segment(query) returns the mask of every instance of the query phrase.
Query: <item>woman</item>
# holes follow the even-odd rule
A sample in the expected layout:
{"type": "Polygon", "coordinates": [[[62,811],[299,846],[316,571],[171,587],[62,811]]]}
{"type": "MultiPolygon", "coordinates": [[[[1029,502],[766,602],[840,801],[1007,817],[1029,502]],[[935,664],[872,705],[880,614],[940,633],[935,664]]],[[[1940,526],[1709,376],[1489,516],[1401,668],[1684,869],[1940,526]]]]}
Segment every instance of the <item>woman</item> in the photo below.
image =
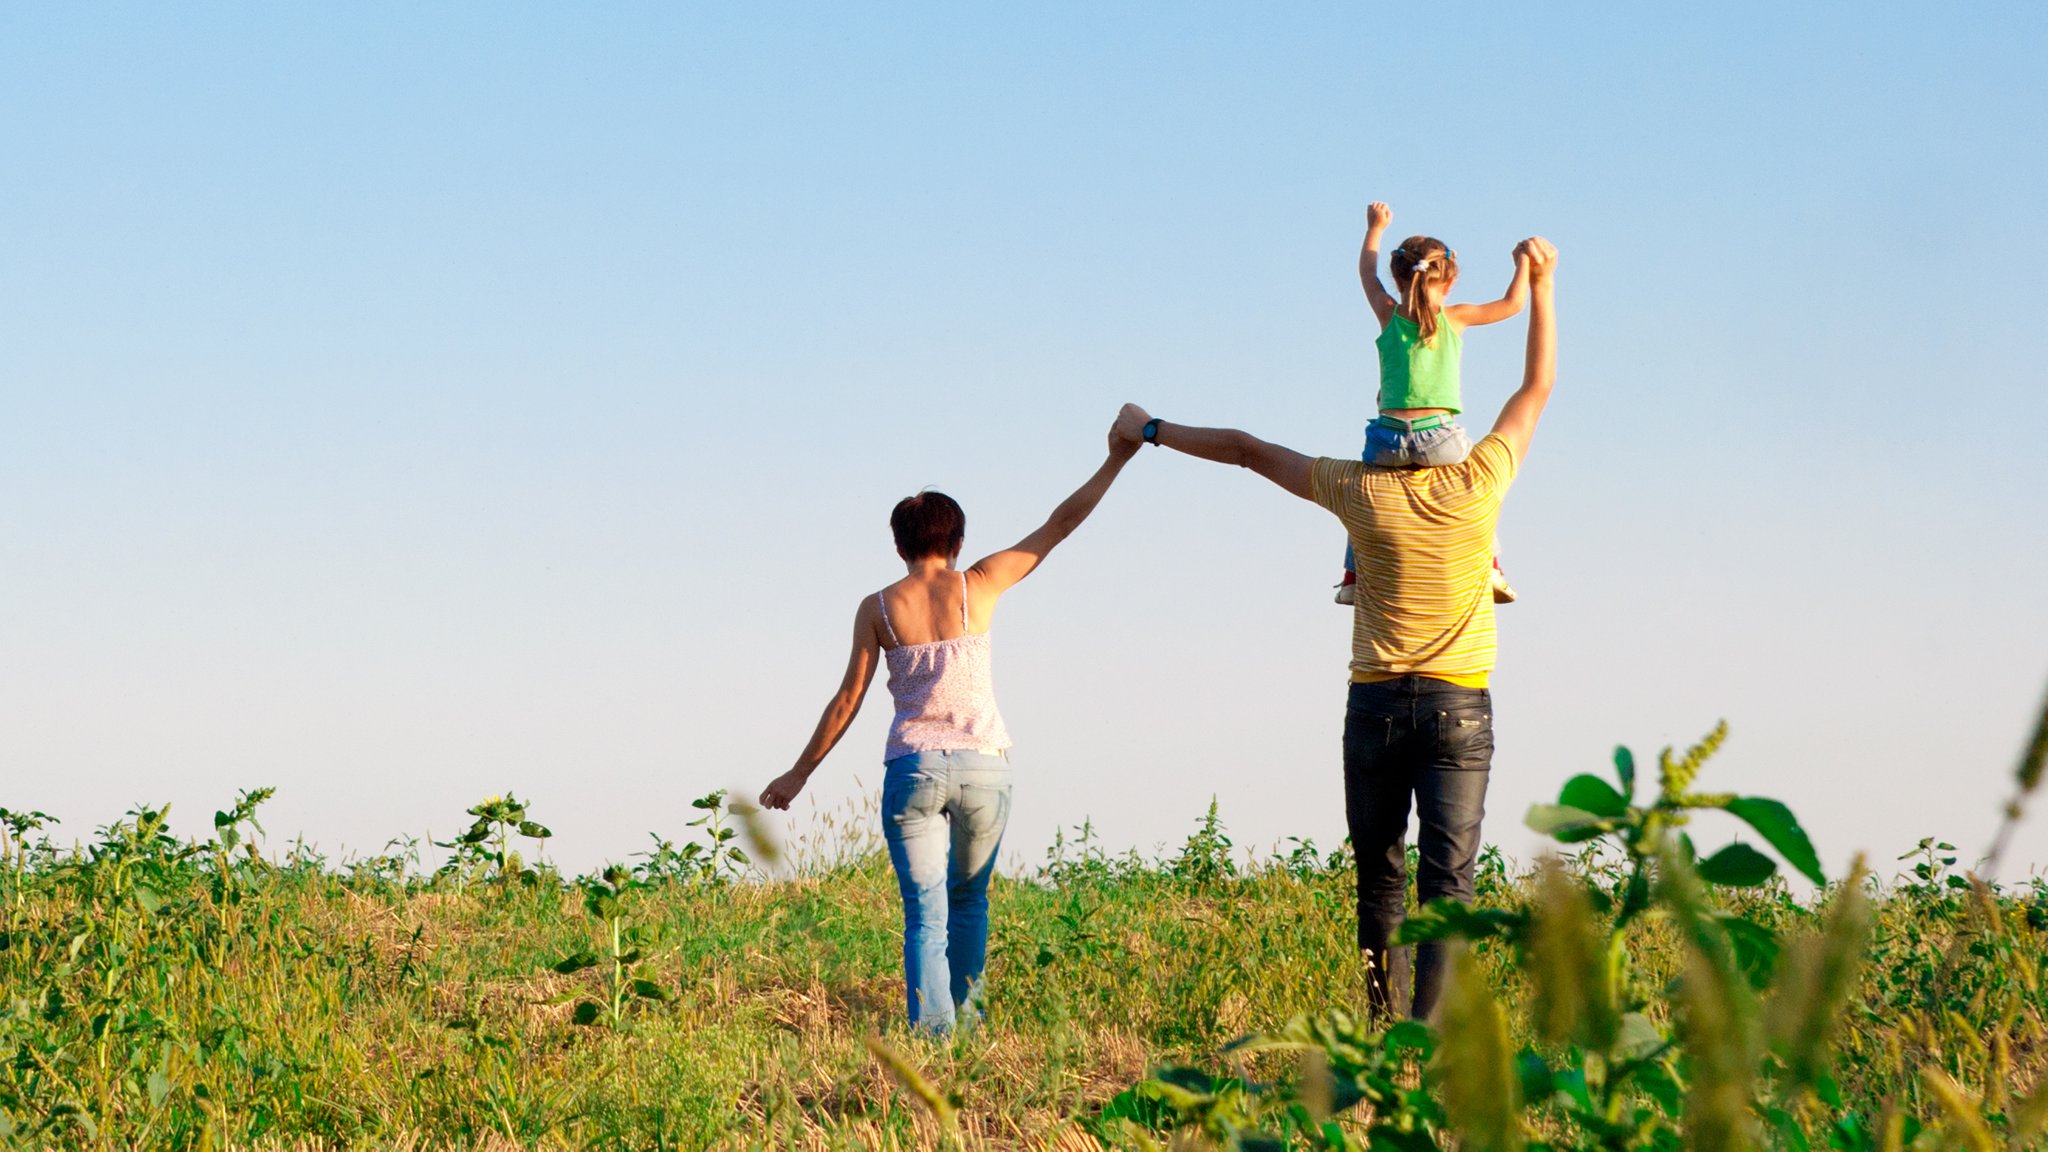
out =
{"type": "Polygon", "coordinates": [[[989,883],[1010,808],[1010,744],[992,691],[990,623],[999,596],[1026,576],[1089,516],[1138,445],[1110,435],[1107,458],[1086,483],[1055,508],[1047,522],[1011,548],[986,556],[963,572],[956,568],[964,536],[965,515],[953,499],[932,490],[899,501],[889,521],[908,575],[859,603],[845,675],[795,766],[760,794],[764,808],[786,809],[856,717],[882,652],[888,664],[895,715],[887,740],[882,806],[885,837],[904,905],[908,1014],[913,1026],[946,1033],[961,1013],[975,1013],[986,955],[989,883]]]}

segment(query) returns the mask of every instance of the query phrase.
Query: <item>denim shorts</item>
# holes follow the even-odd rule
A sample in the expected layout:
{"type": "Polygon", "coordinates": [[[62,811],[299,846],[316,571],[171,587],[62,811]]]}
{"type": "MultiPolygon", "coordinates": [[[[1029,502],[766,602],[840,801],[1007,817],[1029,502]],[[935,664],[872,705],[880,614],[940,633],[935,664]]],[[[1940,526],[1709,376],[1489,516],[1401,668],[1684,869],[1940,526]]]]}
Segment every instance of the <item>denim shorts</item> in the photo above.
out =
{"type": "Polygon", "coordinates": [[[1364,462],[1383,467],[1433,467],[1459,463],[1469,455],[1472,446],[1465,429],[1453,421],[1422,430],[1405,430],[1394,428],[1376,420],[1366,427],[1364,449],[1361,458],[1364,462]]]}

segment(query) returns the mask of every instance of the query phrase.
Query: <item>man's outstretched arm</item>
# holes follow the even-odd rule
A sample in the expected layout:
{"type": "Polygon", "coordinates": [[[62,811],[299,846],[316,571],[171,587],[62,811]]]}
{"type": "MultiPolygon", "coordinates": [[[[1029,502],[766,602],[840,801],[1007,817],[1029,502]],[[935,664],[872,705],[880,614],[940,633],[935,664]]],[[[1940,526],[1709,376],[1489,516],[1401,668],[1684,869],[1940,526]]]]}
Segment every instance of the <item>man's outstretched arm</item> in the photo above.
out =
{"type": "Polygon", "coordinates": [[[1556,248],[1541,237],[1531,237],[1517,251],[1527,256],[1529,271],[1530,312],[1523,384],[1506,402],[1491,431],[1509,444],[1518,463],[1524,460],[1535,429],[1553,388],[1556,365],[1554,298],[1554,277],[1558,256],[1556,248]]]}
{"type": "MultiPolygon", "coordinates": [[[[1311,458],[1287,448],[1266,442],[1239,430],[1197,427],[1159,420],[1153,441],[1160,445],[1206,460],[1249,468],[1297,497],[1311,499],[1310,482],[1311,458]]],[[[1153,418],[1135,404],[1125,404],[1117,419],[1113,432],[1125,439],[1142,443],[1144,426],[1153,418]]]]}

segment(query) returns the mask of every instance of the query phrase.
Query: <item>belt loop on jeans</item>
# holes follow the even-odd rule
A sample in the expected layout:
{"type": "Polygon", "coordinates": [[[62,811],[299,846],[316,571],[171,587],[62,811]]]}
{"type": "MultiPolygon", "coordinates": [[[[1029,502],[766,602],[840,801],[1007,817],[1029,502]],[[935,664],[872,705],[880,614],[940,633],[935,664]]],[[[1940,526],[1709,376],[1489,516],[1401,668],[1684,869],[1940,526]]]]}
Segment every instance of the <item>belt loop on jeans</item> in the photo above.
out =
{"type": "Polygon", "coordinates": [[[1440,414],[1417,418],[1411,420],[1382,414],[1374,421],[1381,426],[1396,431],[1417,432],[1440,427],[1452,422],[1452,417],[1440,414]]]}

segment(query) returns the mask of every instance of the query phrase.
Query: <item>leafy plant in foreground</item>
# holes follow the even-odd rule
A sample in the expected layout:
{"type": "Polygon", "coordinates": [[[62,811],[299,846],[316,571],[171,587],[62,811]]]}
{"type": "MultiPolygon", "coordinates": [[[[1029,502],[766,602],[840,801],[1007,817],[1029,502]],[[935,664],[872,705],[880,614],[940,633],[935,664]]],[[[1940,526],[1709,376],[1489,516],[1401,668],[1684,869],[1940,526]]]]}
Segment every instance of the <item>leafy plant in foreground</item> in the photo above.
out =
{"type": "MultiPolygon", "coordinates": [[[[1816,883],[1825,882],[1811,842],[1790,811],[1774,799],[1696,792],[1695,779],[1726,736],[1722,725],[1684,755],[1661,754],[1657,792],[1640,802],[1633,756],[1618,748],[1613,782],[1585,774],[1567,781],[1556,803],[1532,808],[1528,823],[1565,845],[1598,844],[1622,864],[1573,874],[1554,859],[1540,869],[1531,897],[1504,909],[1435,900],[1407,920],[1399,941],[1449,940],[1510,949],[1531,986],[1520,1024],[1536,1042],[1515,1048],[1512,1023],[1469,951],[1460,952],[1436,1027],[1412,1020],[1379,1031],[1340,1011],[1300,1017],[1276,1033],[1248,1036],[1225,1049],[1231,1058],[1286,1052],[1312,1054],[1329,1077],[1328,1097],[1337,1112],[1366,1103],[1372,1117],[1361,1138],[1338,1123],[1317,1121],[1305,1102],[1313,1078],[1267,1084],[1209,1079],[1196,1068],[1164,1069],[1105,1108],[1097,1128],[1105,1135],[1190,1127],[1236,1147],[1363,1148],[1420,1152],[1447,1147],[1512,1152],[1540,1133],[1547,1148],[1724,1150],[1750,1147],[1768,1130],[1806,1152],[1802,1115],[1838,1093],[1829,1075],[1829,1046],[1868,934],[1868,907],[1861,867],[1836,891],[1822,931],[1785,941],[1772,926],[1723,907],[1715,894],[1758,888],[1777,875],[1778,861],[1743,843],[1730,844],[1701,859],[1684,829],[1699,809],[1726,810],[1748,824],[1790,866],[1816,883]],[[1668,985],[1637,968],[1632,947],[1651,934],[1676,935],[1683,967],[1668,985]]],[[[1830,1132],[1840,1152],[1862,1152],[1854,1124],[1830,1132]]]]}
{"type": "Polygon", "coordinates": [[[634,1000],[667,1001],[672,995],[659,983],[653,970],[642,963],[647,949],[658,943],[658,935],[652,926],[632,924],[625,903],[628,894],[644,886],[628,868],[612,864],[597,875],[579,879],[586,911],[601,924],[602,942],[599,950],[580,950],[551,966],[555,972],[567,975],[602,966],[602,1000],[580,999],[571,1013],[576,1024],[591,1025],[602,1022],[615,1029],[623,1023],[628,1005],[634,1000]]]}

